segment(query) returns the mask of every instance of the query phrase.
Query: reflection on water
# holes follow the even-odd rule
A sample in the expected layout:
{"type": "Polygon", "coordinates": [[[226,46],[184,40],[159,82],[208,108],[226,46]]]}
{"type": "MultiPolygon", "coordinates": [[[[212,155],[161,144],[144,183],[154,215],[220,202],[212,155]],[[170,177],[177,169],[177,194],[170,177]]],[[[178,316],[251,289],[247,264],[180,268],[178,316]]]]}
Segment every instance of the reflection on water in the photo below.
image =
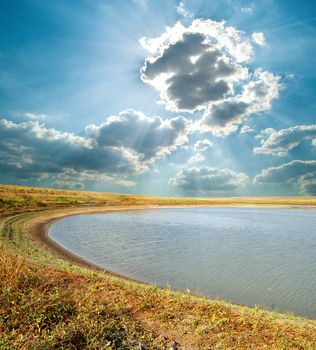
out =
{"type": "Polygon", "coordinates": [[[293,312],[297,314],[316,318],[316,210],[275,209],[195,208],[187,209],[161,209],[74,216],[63,219],[52,226],[49,233],[52,238],[68,249],[98,265],[136,279],[164,286],[168,285],[175,289],[187,289],[207,296],[222,298],[237,303],[251,305],[258,304],[266,308],[293,312]]]}

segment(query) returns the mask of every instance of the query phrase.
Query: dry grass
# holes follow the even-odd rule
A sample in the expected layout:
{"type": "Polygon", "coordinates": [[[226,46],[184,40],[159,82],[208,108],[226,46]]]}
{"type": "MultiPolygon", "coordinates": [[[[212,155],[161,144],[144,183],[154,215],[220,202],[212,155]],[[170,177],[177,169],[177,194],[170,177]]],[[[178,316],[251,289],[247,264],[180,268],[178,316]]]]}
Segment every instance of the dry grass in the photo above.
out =
{"type": "Polygon", "coordinates": [[[0,284],[1,288],[0,303],[0,331],[2,335],[0,342],[0,349],[139,349],[140,342],[147,345],[149,349],[169,349],[176,341],[182,349],[316,349],[316,326],[306,321],[294,321],[255,309],[250,309],[226,304],[222,302],[196,298],[185,294],[162,290],[152,286],[141,286],[131,282],[121,280],[101,273],[81,272],[75,273],[58,269],[34,267],[32,263],[24,258],[15,254],[9,254],[2,247],[0,258],[0,284]]]}
{"type": "MultiPolygon", "coordinates": [[[[73,266],[58,259],[32,242],[27,234],[26,228],[30,220],[48,215],[50,211],[20,214],[21,211],[37,210],[42,208],[38,203],[45,202],[48,208],[59,206],[55,200],[63,193],[67,200],[75,198],[83,205],[98,197],[111,206],[111,198],[117,206],[121,195],[107,194],[88,194],[89,198],[83,193],[28,188],[31,198],[27,207],[6,204],[0,223],[1,242],[0,247],[0,349],[141,349],[173,349],[178,342],[180,349],[316,349],[316,322],[284,315],[263,311],[258,308],[249,308],[197,297],[187,294],[143,285],[100,272],[73,266]]],[[[7,188],[6,196],[0,196],[5,201],[19,199],[25,188],[7,187],[1,186],[1,189],[7,188]]],[[[127,198],[134,206],[137,201],[146,201],[153,197],[127,196],[124,200],[125,206],[127,198]]],[[[171,204],[164,201],[171,199],[160,199],[162,204],[171,204]]],[[[314,203],[314,199],[310,198],[309,204],[314,203]]],[[[292,205],[299,203],[293,199],[292,205]]],[[[70,207],[73,203],[63,204],[70,207]]]]}
{"type": "Polygon", "coordinates": [[[115,206],[138,205],[186,205],[190,204],[203,205],[238,205],[242,206],[263,205],[312,205],[316,206],[316,197],[242,197],[208,198],[181,198],[159,197],[138,195],[75,191],[59,190],[21,186],[9,185],[0,185],[0,213],[9,210],[10,208],[19,209],[46,208],[66,206],[96,206],[94,205],[104,206],[108,205],[115,206]]]}

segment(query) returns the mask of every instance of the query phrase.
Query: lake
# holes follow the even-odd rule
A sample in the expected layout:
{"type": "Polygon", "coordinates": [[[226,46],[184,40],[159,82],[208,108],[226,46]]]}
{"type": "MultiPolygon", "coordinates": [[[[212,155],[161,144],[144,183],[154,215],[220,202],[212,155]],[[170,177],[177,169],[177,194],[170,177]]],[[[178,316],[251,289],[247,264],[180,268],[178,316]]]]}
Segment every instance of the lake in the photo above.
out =
{"type": "Polygon", "coordinates": [[[266,309],[292,312],[298,315],[316,318],[316,210],[307,209],[206,208],[175,208],[165,209],[142,210],[71,216],[56,222],[49,228],[49,236],[71,252],[111,271],[142,281],[170,287],[174,289],[186,290],[213,298],[221,298],[232,302],[251,306],[259,305],[266,309]]]}

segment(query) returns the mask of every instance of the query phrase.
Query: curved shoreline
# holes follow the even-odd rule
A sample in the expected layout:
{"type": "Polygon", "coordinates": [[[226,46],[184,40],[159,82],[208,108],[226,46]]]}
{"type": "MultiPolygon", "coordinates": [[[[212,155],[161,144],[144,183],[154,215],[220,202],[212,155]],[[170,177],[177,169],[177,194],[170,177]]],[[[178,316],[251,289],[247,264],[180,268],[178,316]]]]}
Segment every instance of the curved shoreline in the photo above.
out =
{"type": "Polygon", "coordinates": [[[120,274],[93,263],[86,259],[77,255],[64,247],[56,241],[51,238],[48,233],[50,226],[66,217],[87,214],[96,214],[125,211],[144,210],[163,208],[169,208],[171,207],[151,206],[138,206],[136,207],[109,207],[105,208],[98,207],[65,209],[62,213],[52,213],[47,218],[40,217],[30,220],[27,230],[32,240],[37,244],[47,249],[62,260],[67,261],[78,266],[106,273],[126,280],[149,285],[147,282],[134,279],[125,275],[120,274]]]}
{"type": "MultiPolygon", "coordinates": [[[[233,206],[229,205],[221,206],[199,205],[160,206],[158,205],[138,205],[140,206],[112,207],[87,207],[83,208],[77,207],[45,211],[46,216],[40,215],[28,221],[26,229],[28,234],[35,244],[40,246],[43,250],[48,249],[56,257],[71,264],[81,267],[89,269],[92,271],[99,271],[126,281],[134,282],[147,286],[153,284],[144,280],[134,278],[124,274],[119,273],[105,267],[96,264],[83,257],[80,256],[66,248],[49,236],[49,230],[50,226],[66,217],[89,214],[104,214],[109,213],[141,210],[164,209],[199,208],[220,208],[218,207],[241,208],[238,206],[233,206]]],[[[219,299],[217,297],[205,296],[191,292],[192,295],[213,300],[217,299],[233,305],[242,307],[253,308],[253,306],[248,304],[240,304],[229,300],[219,299]]],[[[297,207],[289,206],[278,206],[279,209],[316,209],[313,208],[302,206],[297,207]]],[[[311,320],[315,319],[307,316],[299,316],[311,320]]],[[[268,312],[275,311],[268,308],[263,308],[268,312]]],[[[266,209],[277,208],[273,206],[265,207],[266,209]]],[[[160,289],[164,289],[167,287],[157,285],[160,289]]],[[[183,290],[173,289],[176,292],[183,292],[183,290]]],[[[277,313],[285,314],[285,311],[277,311],[277,313]]]]}
{"type": "MultiPolygon", "coordinates": [[[[88,268],[108,273],[115,276],[123,278],[127,280],[134,281],[139,283],[148,284],[147,282],[134,279],[124,275],[115,272],[93,263],[86,259],[77,255],[64,247],[56,241],[49,237],[48,232],[50,226],[66,217],[87,214],[93,214],[125,211],[144,210],[178,208],[215,208],[219,207],[240,208],[240,206],[224,205],[175,205],[171,206],[151,205],[138,205],[140,206],[112,207],[87,207],[81,208],[81,207],[58,209],[53,209],[45,212],[49,214],[47,217],[40,216],[30,220],[27,227],[27,230],[32,240],[41,246],[47,249],[60,258],[64,260],[82,267],[88,268]]],[[[298,209],[298,206],[277,206],[277,208],[289,208],[298,209]]],[[[269,208],[276,208],[276,206],[269,206],[269,208]]],[[[301,209],[305,209],[305,206],[300,206],[301,209]]],[[[264,208],[268,208],[265,205],[264,208]]]]}
{"type": "Polygon", "coordinates": [[[97,214],[114,212],[143,210],[160,209],[193,208],[217,208],[221,207],[234,208],[247,208],[276,209],[316,209],[316,207],[312,207],[303,205],[280,205],[259,206],[219,205],[169,205],[165,206],[161,205],[140,205],[136,206],[126,206],[118,207],[114,206],[104,207],[78,207],[58,209],[52,209],[45,212],[49,214],[46,218],[41,215],[31,220],[27,223],[27,231],[31,239],[37,244],[47,249],[59,258],[79,266],[102,272],[104,272],[123,279],[149,285],[149,283],[145,281],[134,279],[125,275],[117,273],[106,268],[98,265],[84,258],[77,255],[64,247],[56,241],[49,237],[48,231],[50,226],[66,217],[87,214],[97,214]]]}
{"type": "Polygon", "coordinates": [[[213,207],[208,205],[181,205],[175,206],[147,205],[149,206],[142,205],[137,206],[114,207],[92,207],[80,208],[80,207],[60,209],[47,211],[46,213],[52,214],[44,218],[40,216],[30,220],[28,223],[27,230],[30,237],[35,243],[43,248],[47,249],[53,254],[59,258],[75,265],[97,271],[103,272],[122,279],[139,283],[146,285],[150,285],[151,284],[143,280],[138,280],[122,274],[117,273],[111,270],[93,263],[86,259],[77,255],[64,247],[56,241],[49,237],[48,231],[50,226],[66,217],[87,214],[98,214],[114,212],[158,209],[181,208],[198,208],[213,207]]]}

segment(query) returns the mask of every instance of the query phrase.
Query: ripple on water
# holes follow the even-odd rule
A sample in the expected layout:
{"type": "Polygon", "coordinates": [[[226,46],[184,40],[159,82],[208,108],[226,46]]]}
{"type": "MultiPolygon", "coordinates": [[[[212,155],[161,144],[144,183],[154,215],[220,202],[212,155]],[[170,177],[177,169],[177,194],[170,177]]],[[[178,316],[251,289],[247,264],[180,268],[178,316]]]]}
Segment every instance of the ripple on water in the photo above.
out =
{"type": "Polygon", "coordinates": [[[165,209],[75,216],[65,218],[50,227],[50,236],[66,248],[94,263],[130,277],[164,286],[169,284],[176,289],[189,289],[211,297],[219,297],[238,303],[251,305],[258,304],[268,308],[275,308],[282,311],[291,311],[297,314],[316,318],[316,229],[316,211],[287,209],[187,208],[189,209],[165,209]]]}

